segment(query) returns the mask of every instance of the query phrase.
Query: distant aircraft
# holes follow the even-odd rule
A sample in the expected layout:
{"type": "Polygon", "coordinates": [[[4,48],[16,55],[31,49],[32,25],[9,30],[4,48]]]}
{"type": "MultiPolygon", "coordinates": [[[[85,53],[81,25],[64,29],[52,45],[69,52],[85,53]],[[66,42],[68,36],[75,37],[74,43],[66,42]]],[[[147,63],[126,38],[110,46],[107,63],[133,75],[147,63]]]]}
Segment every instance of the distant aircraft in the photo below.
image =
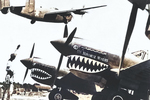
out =
{"type": "MultiPolygon", "coordinates": [[[[132,54],[129,56],[126,55],[122,64],[122,66],[120,70],[119,69],[120,62],[121,58],[118,55],[102,50],[102,46],[98,46],[101,47],[101,50],[95,47],[95,43],[88,42],[83,39],[74,37],[75,32],[70,33],[73,36],[67,38],[67,40],[63,38],[63,39],[58,40],[54,41],[51,41],[52,45],[60,52],[62,56],[67,56],[68,58],[67,66],[73,74],[82,79],[87,80],[91,82],[94,82],[101,87],[105,88],[100,92],[95,93],[92,98],[92,100],[142,100],[148,100],[148,92],[150,88],[150,65],[150,60],[145,61],[139,58],[132,54]],[[118,76],[115,69],[118,69],[120,72],[118,76]]],[[[61,58],[59,62],[61,64],[62,60],[61,58]]]]}
{"type": "MultiPolygon", "coordinates": [[[[42,8],[42,5],[40,8],[36,9],[35,8],[35,0],[29,0],[27,1],[25,6],[12,6],[10,7],[10,11],[15,14],[26,18],[31,19],[31,24],[33,24],[37,21],[49,22],[64,23],[66,24],[71,21],[72,17],[72,16],[71,12],[75,13],[73,14],[83,15],[88,12],[85,11],[85,10],[97,8],[101,7],[105,7],[106,5],[92,7],[86,8],[77,9],[65,10],[61,10],[63,11],[56,9],[58,8],[48,9],[42,8]]],[[[8,11],[8,6],[7,8],[3,7],[5,10],[6,12],[6,8],[8,11]]],[[[1,0],[2,3],[2,1],[4,2],[8,0],[1,0]]]]}

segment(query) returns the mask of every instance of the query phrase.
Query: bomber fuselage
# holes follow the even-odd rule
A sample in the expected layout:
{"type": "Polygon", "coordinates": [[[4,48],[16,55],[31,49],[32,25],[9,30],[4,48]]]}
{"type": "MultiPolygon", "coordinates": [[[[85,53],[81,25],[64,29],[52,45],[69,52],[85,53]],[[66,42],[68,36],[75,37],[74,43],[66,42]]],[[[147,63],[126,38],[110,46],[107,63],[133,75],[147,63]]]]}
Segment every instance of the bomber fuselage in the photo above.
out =
{"type": "Polygon", "coordinates": [[[72,17],[71,13],[67,13],[57,14],[58,13],[54,14],[50,14],[46,15],[47,13],[57,11],[56,7],[55,9],[42,9],[44,8],[32,9],[31,8],[24,6],[26,7],[12,7],[14,6],[10,7],[10,11],[15,14],[21,16],[32,20],[31,24],[32,22],[32,24],[36,21],[51,22],[62,23],[66,23],[71,21],[72,17]]]}

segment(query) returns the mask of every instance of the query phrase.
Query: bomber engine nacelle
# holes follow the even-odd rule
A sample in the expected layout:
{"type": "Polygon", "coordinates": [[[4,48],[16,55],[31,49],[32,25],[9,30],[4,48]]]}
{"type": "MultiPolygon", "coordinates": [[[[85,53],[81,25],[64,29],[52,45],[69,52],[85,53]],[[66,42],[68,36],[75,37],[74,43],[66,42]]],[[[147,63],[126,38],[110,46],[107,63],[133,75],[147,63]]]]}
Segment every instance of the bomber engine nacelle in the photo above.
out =
{"type": "Polygon", "coordinates": [[[77,11],[79,10],[72,12],[75,14],[84,15],[86,13],[87,13],[89,12],[82,10],[77,11]]]}
{"type": "Polygon", "coordinates": [[[1,11],[3,14],[7,14],[8,12],[8,6],[7,8],[3,8],[1,11]]]}

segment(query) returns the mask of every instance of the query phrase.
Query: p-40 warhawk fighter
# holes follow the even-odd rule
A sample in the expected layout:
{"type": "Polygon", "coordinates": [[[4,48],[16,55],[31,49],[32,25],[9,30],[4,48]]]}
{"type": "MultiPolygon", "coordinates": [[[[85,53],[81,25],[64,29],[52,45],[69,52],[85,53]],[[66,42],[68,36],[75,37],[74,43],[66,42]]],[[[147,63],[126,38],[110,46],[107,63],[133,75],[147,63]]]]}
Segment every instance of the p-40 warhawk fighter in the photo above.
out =
{"type": "MultiPolygon", "coordinates": [[[[45,9],[41,7],[43,6],[39,7],[41,8],[35,9],[35,0],[29,0],[27,1],[25,6],[21,6],[17,7],[13,6],[10,7],[10,11],[15,14],[26,18],[31,19],[31,24],[33,24],[37,21],[50,22],[62,23],[66,23],[66,24],[71,21],[72,17],[71,11],[72,12],[75,14],[83,15],[88,12],[85,11],[85,10],[97,8],[101,7],[105,7],[106,5],[92,7],[79,9],[63,10],[63,11],[56,9],[58,8],[49,9],[45,9]]],[[[8,0],[6,0],[1,0],[1,2],[4,2],[8,0]]],[[[4,8],[6,7],[2,7],[5,9],[8,9],[8,7],[4,8]]],[[[1,6],[3,6],[2,3],[1,6]]]]}
{"type": "MultiPolygon", "coordinates": [[[[94,82],[101,87],[105,88],[100,92],[95,93],[92,98],[92,100],[148,100],[150,85],[150,60],[144,61],[143,60],[138,58],[134,55],[126,56],[124,59],[119,76],[115,71],[114,73],[114,69],[118,69],[119,71],[120,56],[116,55],[117,54],[112,53],[96,48],[95,43],[88,42],[83,39],[79,38],[73,38],[75,33],[76,32],[72,32],[70,36],[66,39],[64,38],[59,40],[53,41],[51,41],[52,45],[60,52],[62,56],[67,56],[68,58],[67,66],[73,74],[77,76],[78,77],[91,82],[94,82]]],[[[62,58],[61,58],[59,62],[61,65],[62,58]]]]}

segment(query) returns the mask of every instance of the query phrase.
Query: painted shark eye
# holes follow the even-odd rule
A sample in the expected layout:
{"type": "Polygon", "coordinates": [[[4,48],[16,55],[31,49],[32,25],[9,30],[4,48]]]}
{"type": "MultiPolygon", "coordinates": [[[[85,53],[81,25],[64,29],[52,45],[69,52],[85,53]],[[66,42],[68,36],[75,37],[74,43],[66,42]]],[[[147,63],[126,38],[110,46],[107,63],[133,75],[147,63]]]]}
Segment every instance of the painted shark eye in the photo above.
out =
{"type": "Polygon", "coordinates": [[[74,45],[73,48],[76,50],[79,48],[78,45],[74,45]]]}

